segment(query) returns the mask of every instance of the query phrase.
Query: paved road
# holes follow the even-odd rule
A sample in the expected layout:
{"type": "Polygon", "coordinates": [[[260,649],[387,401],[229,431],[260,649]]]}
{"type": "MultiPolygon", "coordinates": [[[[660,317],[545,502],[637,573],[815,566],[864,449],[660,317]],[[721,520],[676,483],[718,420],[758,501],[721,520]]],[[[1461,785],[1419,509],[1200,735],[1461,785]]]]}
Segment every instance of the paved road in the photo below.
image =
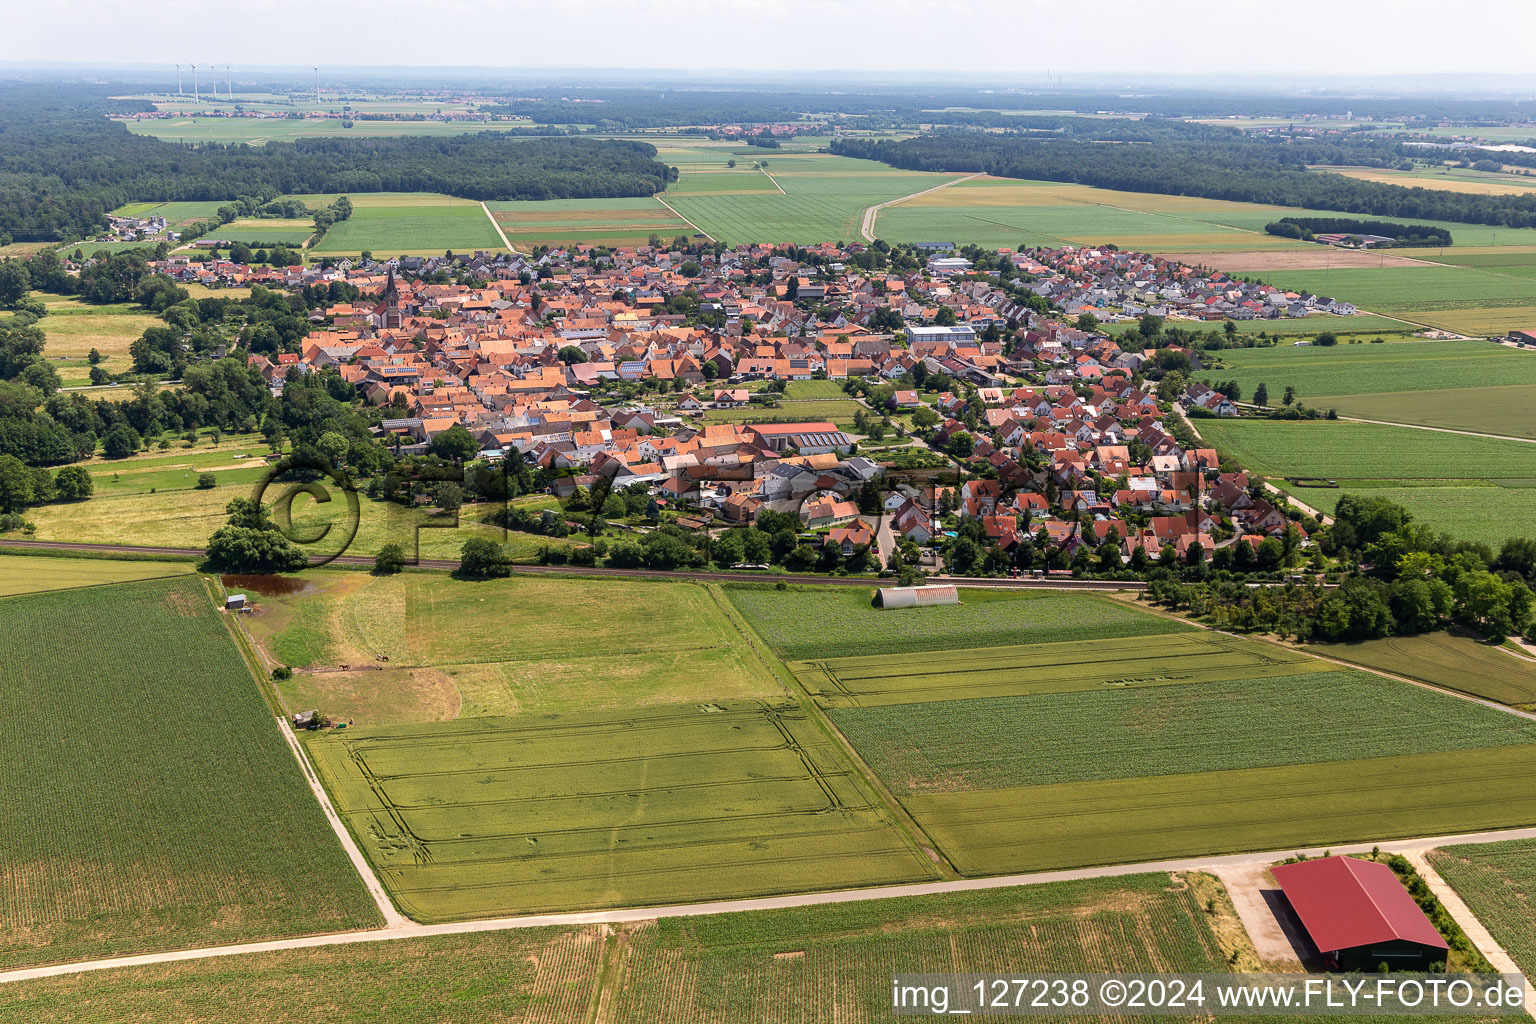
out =
{"type": "MultiPolygon", "coordinates": [[[[868,587],[891,583],[869,578],[818,576],[799,576],[766,573],[597,568],[573,566],[513,565],[513,574],[632,578],[678,579],[711,582],[773,582],[781,579],[794,584],[868,587]]],[[[1114,591],[1137,591],[1145,589],[1146,583],[1132,580],[1030,579],[935,577],[943,581],[974,588],[1114,591]]],[[[205,551],[197,548],[155,547],[14,539],[0,539],[0,547],[6,547],[136,555],[152,555],[201,558],[205,551]]],[[[460,566],[458,560],[422,559],[418,567],[452,572],[460,566]]],[[[342,555],[335,560],[337,564],[349,566],[373,566],[373,556],[342,555]]]]}
{"type": "Polygon", "coordinates": [[[860,231],[865,241],[872,242],[876,239],[873,231],[876,218],[880,210],[948,187],[960,182],[983,176],[980,172],[963,176],[920,191],[866,208],[863,214],[860,231]]]}
{"type": "Polygon", "coordinates": [[[1398,840],[1382,840],[1301,850],[1292,849],[1158,861],[1003,876],[689,904],[551,914],[428,925],[409,923],[397,927],[165,952],[26,968],[0,973],[0,984],[90,971],[275,951],[429,936],[559,926],[623,923],[734,912],[838,904],[869,900],[972,891],[1155,872],[1190,871],[1216,871],[1273,862],[1302,853],[1308,855],[1364,853],[1378,847],[1411,856],[1416,852],[1448,845],[1480,844],[1536,837],[1536,827],[1398,840]]]}

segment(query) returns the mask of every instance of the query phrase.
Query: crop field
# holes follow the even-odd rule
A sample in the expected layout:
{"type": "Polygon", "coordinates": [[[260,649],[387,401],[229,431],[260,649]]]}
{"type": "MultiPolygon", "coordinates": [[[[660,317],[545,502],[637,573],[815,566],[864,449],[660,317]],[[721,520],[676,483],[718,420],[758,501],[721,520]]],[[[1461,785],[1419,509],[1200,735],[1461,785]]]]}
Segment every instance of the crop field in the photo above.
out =
{"type": "Polygon", "coordinates": [[[259,954],[182,964],[146,966],[17,983],[0,987],[0,1017],[71,1024],[144,1024],[146,1005],[156,1008],[155,1019],[188,1024],[369,1024],[382,1018],[409,1024],[484,1024],[489,1021],[579,1024],[602,999],[607,1020],[625,1024],[665,1021],[752,1021],[767,1024],[805,1024],[829,1018],[857,1024],[889,1020],[889,975],[894,970],[982,972],[1004,961],[1016,970],[1225,971],[1225,953],[1202,907],[1201,893],[1220,889],[1210,876],[1149,874],[992,890],[645,922],[609,930],[595,926],[472,933],[259,954]],[[605,953],[619,969],[603,971],[605,953]]]}
{"type": "Polygon", "coordinates": [[[1536,479],[1536,446],[1523,441],[1476,437],[1380,424],[1327,421],[1281,421],[1245,419],[1199,420],[1201,433],[1211,444],[1261,475],[1280,477],[1293,476],[1335,479],[1455,480],[1536,479]]]}
{"type": "Polygon", "coordinates": [[[1428,858],[1436,870],[1453,888],[1528,978],[1536,973],[1536,840],[1515,840],[1481,845],[1450,846],[1430,851],[1428,858]]]}
{"type": "Polygon", "coordinates": [[[1415,480],[1341,479],[1337,489],[1301,488],[1279,479],[1269,481],[1293,493],[1298,499],[1330,515],[1340,495],[1350,493],[1383,498],[1406,507],[1416,520],[1459,539],[1486,542],[1496,547],[1511,536],[1531,536],[1531,524],[1536,522],[1536,480],[1529,478],[1489,481],[1468,480],[1436,481],[1415,480]]]}
{"type": "Polygon", "coordinates": [[[216,217],[218,208],[225,204],[220,201],[177,201],[165,202],[148,201],[127,204],[113,211],[114,215],[128,217],[161,216],[173,228],[216,217]]]}
{"type": "Polygon", "coordinates": [[[1343,299],[1374,312],[1401,313],[1410,320],[1450,310],[1528,307],[1536,303],[1536,280],[1509,271],[1511,267],[1392,266],[1381,268],[1344,267],[1327,271],[1281,271],[1254,274],[1259,279],[1287,291],[1308,292],[1343,299]]]}
{"type": "MultiPolygon", "coordinates": [[[[38,294],[50,311],[36,324],[44,331],[46,338],[45,356],[51,358],[84,359],[94,347],[106,358],[105,368],[113,372],[122,372],[131,368],[129,346],[141,336],[147,327],[164,325],[162,320],[133,303],[93,305],[72,297],[38,294]]],[[[0,317],[1,325],[10,317],[0,317]]]]}
{"type": "Polygon", "coordinates": [[[466,583],[432,573],[379,577],[351,572],[316,570],[298,576],[304,585],[294,593],[258,597],[259,613],[244,620],[268,660],[301,669],[279,688],[285,703],[296,711],[315,706],[369,724],[551,712],[613,710],[680,701],[713,699],[783,699],[785,691],[748,647],[712,590],[687,583],[528,578],[466,583]],[[658,631],[656,622],[673,622],[678,628],[658,631]]]}
{"type": "MultiPolygon", "coordinates": [[[[1536,438],[1536,383],[1482,387],[1448,388],[1441,390],[1396,392],[1307,399],[1308,404],[1334,409],[1342,416],[1396,423],[1411,424],[1517,437],[1536,438]]],[[[1536,364],[1536,353],[1528,356],[1536,364]]]]}
{"type": "MultiPolygon", "coordinates": [[[[1287,386],[1294,386],[1301,401],[1321,408],[1334,405],[1345,396],[1536,384],[1536,354],[1477,340],[1380,344],[1341,344],[1330,347],[1281,345],[1269,347],[1224,349],[1215,354],[1222,365],[1200,375],[1222,380],[1236,380],[1248,400],[1259,383],[1266,383],[1273,403],[1287,386]]],[[[1321,324],[1316,329],[1328,329],[1332,324],[1321,324]]]]}
{"type": "Polygon", "coordinates": [[[1488,308],[1411,310],[1400,314],[1405,318],[1462,334],[1484,337],[1503,337],[1513,330],[1536,329],[1536,303],[1488,308]]]}
{"type": "Polygon", "coordinates": [[[844,429],[852,430],[855,415],[863,406],[851,399],[812,399],[799,401],[785,400],[776,407],[751,406],[728,409],[710,409],[705,412],[705,423],[755,423],[829,421],[844,429]]]}
{"type": "Polygon", "coordinates": [[[694,230],[683,220],[654,198],[613,198],[607,199],[490,202],[486,205],[515,248],[526,250],[536,245],[559,245],[583,243],[607,246],[645,246],[653,233],[669,243],[679,235],[690,235],[694,230]]]}
{"type": "Polygon", "coordinates": [[[384,255],[413,254],[440,255],[448,249],[456,252],[501,251],[502,245],[494,227],[479,203],[443,196],[417,195],[360,196],[353,214],[348,220],[336,223],[312,249],[316,254],[353,253],[368,250],[384,255]]]}
{"type": "Polygon", "coordinates": [[[8,549],[0,552],[0,598],[42,592],[152,579],[186,574],[193,570],[189,563],[57,557],[16,554],[8,549]]]}
{"type": "Polygon", "coordinates": [[[766,586],[730,585],[723,590],[759,634],[784,658],[798,660],[847,657],[914,651],[943,650],[1165,634],[1194,629],[1186,623],[1149,614],[1129,606],[1086,593],[1047,593],[961,589],[961,605],[897,610],[877,610],[870,604],[871,592],[860,588],[793,588],[781,592],[766,586]]]}
{"type": "Polygon", "coordinates": [[[1317,645],[1313,648],[1317,654],[1512,705],[1536,705],[1536,663],[1478,641],[1469,636],[1440,632],[1415,636],[1393,637],[1356,643],[1317,645]]]}
{"type": "Polygon", "coordinates": [[[351,730],[313,739],[308,745],[340,811],[403,910],[425,921],[836,888],[931,878],[935,869],[900,833],[841,756],[840,747],[795,705],[718,701],[597,714],[521,716],[351,730]]]}
{"type": "Polygon", "coordinates": [[[1413,187],[1482,195],[1524,195],[1536,190],[1536,178],[1458,168],[1422,169],[1404,171],[1375,168],[1329,168],[1330,172],[1358,179],[1405,187],[1413,187]]]}
{"type": "Polygon", "coordinates": [[[1093,692],[1317,672],[1328,667],[1297,652],[1245,639],[1202,631],[1104,640],[982,648],[926,654],[908,653],[794,663],[789,667],[824,708],[855,708],[937,701],[1089,691],[1093,692]]]}
{"type": "Polygon", "coordinates": [[[1536,724],[1454,697],[1352,670],[1336,670],[1257,679],[1229,679],[1181,685],[904,704],[832,710],[832,719],[886,784],[897,794],[939,793],[1224,771],[1371,757],[1387,752],[1417,754],[1536,742],[1536,724]]]}
{"type": "Polygon", "coordinates": [[[293,245],[303,244],[315,231],[313,221],[299,219],[238,219],[222,226],[210,234],[209,238],[252,244],[262,244],[283,243],[293,245]]]}
{"type": "Polygon", "coordinates": [[[1470,750],[1127,779],[908,796],[901,801],[959,869],[968,874],[1015,872],[1249,850],[1279,849],[1521,826],[1536,820],[1536,746],[1522,745],[1470,750]]]}
{"type": "Polygon", "coordinates": [[[0,776],[0,876],[6,879],[7,898],[0,905],[0,967],[376,925],[377,914],[307,786],[243,660],[199,578],[183,578],[7,598],[0,602],[0,648],[29,654],[0,660],[0,745],[7,768],[0,776]],[[81,636],[110,637],[112,656],[103,658],[100,645],[78,641],[81,636]]]}

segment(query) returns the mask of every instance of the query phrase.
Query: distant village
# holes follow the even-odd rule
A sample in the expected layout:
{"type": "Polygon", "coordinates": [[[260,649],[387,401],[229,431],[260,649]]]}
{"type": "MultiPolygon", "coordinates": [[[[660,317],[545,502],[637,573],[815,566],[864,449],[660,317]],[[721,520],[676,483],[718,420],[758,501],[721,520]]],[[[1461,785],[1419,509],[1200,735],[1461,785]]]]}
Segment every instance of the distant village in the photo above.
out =
{"type": "Polygon", "coordinates": [[[1159,352],[1122,343],[1077,319],[1089,312],[1102,323],[1150,315],[1202,320],[1352,314],[1349,304],[1247,283],[1155,256],[1104,249],[1060,248],[1006,254],[1028,290],[1061,310],[1043,313],[988,280],[947,247],[928,247],[926,268],[901,274],[865,273],[852,261],[864,247],[809,249],[751,246],[700,255],[646,248],[444,257],[278,268],[172,257],[153,268],[186,283],[287,287],[345,281],[373,299],[314,309],[302,351],[249,356],[276,391],[293,375],[332,368],[387,414],[379,428],[400,452],[425,452],[436,435],[462,426],[492,462],[513,450],[549,473],[561,498],[606,477],[615,489],[639,486],[701,528],[750,523],[764,510],[792,510],[829,545],[888,549],[907,540],[928,550],[931,567],[957,522],[977,521],[989,546],[1011,554],[1020,543],[1047,544],[1061,567],[1116,544],[1124,562],[1204,558],[1241,544],[1246,565],[1268,538],[1306,544],[1301,518],[1241,472],[1222,472],[1218,452],[1200,445],[1170,407],[1234,416],[1235,404],[1201,384],[1161,397],[1140,372],[1159,352]],[[872,421],[891,425],[897,440],[877,443],[841,417],[785,418],[785,388],[795,411],[816,410],[815,400],[793,400],[794,383],[819,380],[841,383],[872,421]],[[872,479],[885,489],[881,517],[851,500],[872,479]],[[668,302],[687,291],[710,322],[687,324],[668,302]],[[892,472],[915,450],[925,453],[917,472],[892,472]],[[429,283],[439,269],[469,283],[429,283]]]}

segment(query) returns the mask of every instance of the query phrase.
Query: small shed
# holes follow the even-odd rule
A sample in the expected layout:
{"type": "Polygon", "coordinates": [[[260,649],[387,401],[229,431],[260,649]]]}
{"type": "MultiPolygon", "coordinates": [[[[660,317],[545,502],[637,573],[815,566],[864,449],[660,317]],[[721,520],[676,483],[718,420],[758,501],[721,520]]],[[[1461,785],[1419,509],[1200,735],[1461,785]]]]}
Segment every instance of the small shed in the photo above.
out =
{"type": "Polygon", "coordinates": [[[302,729],[313,730],[319,727],[318,711],[313,710],[294,713],[292,717],[294,729],[302,729]]]}
{"type": "Polygon", "coordinates": [[[1387,864],[1350,857],[1336,856],[1276,866],[1270,870],[1310,938],[1325,958],[1335,961],[1342,970],[1373,971],[1384,962],[1394,970],[1423,970],[1447,960],[1449,946],[1387,864]]]}
{"type": "Polygon", "coordinates": [[[231,594],[226,596],[225,605],[226,611],[242,611],[246,609],[247,605],[247,596],[244,594],[231,594]]]}
{"type": "Polygon", "coordinates": [[[873,604],[876,608],[889,609],[952,605],[960,605],[957,587],[950,585],[925,585],[923,586],[880,588],[876,591],[873,604]]]}

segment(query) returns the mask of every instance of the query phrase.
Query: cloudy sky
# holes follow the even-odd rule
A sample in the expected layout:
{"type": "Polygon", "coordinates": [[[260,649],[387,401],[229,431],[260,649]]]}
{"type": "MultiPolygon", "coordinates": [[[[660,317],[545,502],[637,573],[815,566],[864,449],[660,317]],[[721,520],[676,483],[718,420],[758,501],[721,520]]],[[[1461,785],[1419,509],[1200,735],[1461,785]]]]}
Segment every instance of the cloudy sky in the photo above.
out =
{"type": "Polygon", "coordinates": [[[1394,74],[1419,71],[1536,73],[1536,0],[1480,0],[1464,7],[1439,0],[623,0],[240,0],[230,3],[126,3],[121,0],[5,0],[0,61],[201,62],[259,65],[688,68],[759,70],[992,72],[1016,77],[1104,69],[1120,74],[1394,74]]]}

